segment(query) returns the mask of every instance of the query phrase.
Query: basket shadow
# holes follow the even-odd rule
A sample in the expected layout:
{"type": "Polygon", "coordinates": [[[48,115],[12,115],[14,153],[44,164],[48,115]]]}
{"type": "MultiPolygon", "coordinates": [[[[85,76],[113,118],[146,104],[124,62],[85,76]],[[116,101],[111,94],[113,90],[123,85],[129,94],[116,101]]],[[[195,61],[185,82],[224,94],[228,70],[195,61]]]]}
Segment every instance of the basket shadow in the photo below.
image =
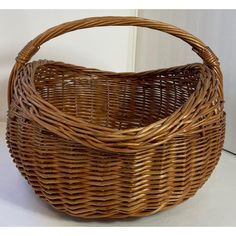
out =
{"type": "MultiPolygon", "coordinates": [[[[56,214],[52,211],[51,211],[49,206],[36,196],[33,191],[27,183],[26,181],[20,174],[17,170],[10,156],[5,140],[5,123],[0,123],[0,142],[1,158],[0,173],[1,171],[0,180],[0,204],[7,207],[4,209],[12,209],[19,212],[29,211],[35,214],[39,214],[43,215],[52,216],[56,214]]],[[[2,210],[2,214],[4,214],[4,210],[2,210]]]]}
{"type": "Polygon", "coordinates": [[[8,183],[9,185],[7,188],[7,186],[1,189],[0,196],[1,201],[5,202],[5,205],[7,205],[19,212],[25,212],[25,211],[29,212],[29,211],[33,213],[33,214],[46,215],[52,217],[53,217],[54,213],[50,210],[50,206],[49,206],[40,199],[35,196],[33,192],[27,184],[26,182],[22,181],[20,177],[19,176],[19,181],[11,181],[11,179],[8,183]]]}
{"type": "MultiPolygon", "coordinates": [[[[118,224],[116,226],[121,226],[123,225],[118,225],[120,222],[121,224],[124,223],[133,222],[141,220],[143,217],[147,218],[148,216],[131,217],[121,218],[97,218],[99,219],[94,218],[88,219],[84,218],[80,218],[73,216],[67,214],[62,212],[57,212],[58,216],[60,216],[62,219],[63,217],[65,221],[70,221],[84,223],[86,224],[86,226],[98,226],[99,223],[101,227],[104,226],[110,226],[105,224],[109,223],[107,224],[112,223],[118,224]],[[91,223],[91,225],[88,225],[85,223],[91,223]],[[96,225],[93,225],[94,224],[96,225]]],[[[156,214],[158,214],[157,212],[156,214]]],[[[114,226],[116,225],[112,225],[114,226]]],[[[151,217],[151,214],[150,216],[151,217]]]]}

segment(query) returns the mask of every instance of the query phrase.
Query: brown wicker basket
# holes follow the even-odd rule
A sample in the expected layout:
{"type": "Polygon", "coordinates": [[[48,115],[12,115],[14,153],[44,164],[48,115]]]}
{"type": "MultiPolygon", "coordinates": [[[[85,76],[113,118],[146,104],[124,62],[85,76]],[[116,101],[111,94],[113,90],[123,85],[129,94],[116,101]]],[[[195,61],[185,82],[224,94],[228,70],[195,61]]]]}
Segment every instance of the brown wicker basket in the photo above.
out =
{"type": "Polygon", "coordinates": [[[217,58],[208,46],[192,35],[174,26],[160,22],[136,17],[95,17],[70,22],[51,28],[34,39],[19,53],[9,81],[9,106],[7,132],[7,140],[11,154],[17,167],[38,195],[57,209],[77,217],[88,218],[119,218],[150,215],[178,204],[194,195],[210,176],[221,154],[225,129],[225,115],[223,108],[222,76],[217,58]],[[203,64],[197,63],[172,68],[134,73],[116,73],[81,67],[47,60],[28,62],[43,43],[62,34],[79,29],[101,26],[132,26],[130,25],[150,28],[168,33],[187,42],[203,60],[203,64]]]}

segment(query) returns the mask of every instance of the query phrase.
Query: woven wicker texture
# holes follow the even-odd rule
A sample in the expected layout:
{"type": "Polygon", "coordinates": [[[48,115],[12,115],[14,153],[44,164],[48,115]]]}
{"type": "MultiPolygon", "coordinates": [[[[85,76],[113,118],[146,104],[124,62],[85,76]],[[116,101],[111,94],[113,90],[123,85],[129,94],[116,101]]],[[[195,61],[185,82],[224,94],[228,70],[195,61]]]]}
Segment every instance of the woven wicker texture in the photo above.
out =
{"type": "Polygon", "coordinates": [[[77,217],[88,218],[119,218],[150,215],[178,204],[192,196],[208,179],[219,159],[224,141],[225,125],[225,115],[223,108],[222,76],[217,56],[198,39],[185,31],[164,23],[133,17],[95,17],[67,23],[52,28],[32,40],[20,53],[9,80],[9,103],[7,139],[11,154],[18,168],[37,194],[57,209],[77,217]],[[59,35],[78,29],[107,25],[130,25],[148,27],[166,32],[182,39],[193,47],[193,50],[201,56],[204,62],[164,69],[134,73],[119,73],[109,72],[45,60],[27,63],[43,43],[59,35]]]}

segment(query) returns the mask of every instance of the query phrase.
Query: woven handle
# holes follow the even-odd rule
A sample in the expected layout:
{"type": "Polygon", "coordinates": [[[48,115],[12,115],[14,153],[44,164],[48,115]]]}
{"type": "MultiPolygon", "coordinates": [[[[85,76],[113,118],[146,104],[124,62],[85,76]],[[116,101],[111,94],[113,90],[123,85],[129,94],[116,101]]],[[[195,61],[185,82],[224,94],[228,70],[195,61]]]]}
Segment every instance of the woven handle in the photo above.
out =
{"type": "Polygon", "coordinates": [[[201,40],[187,32],[183,30],[172,25],[157,21],[136,17],[113,17],[109,16],[107,17],[95,17],[83,19],[65,23],[54,27],[49,29],[43,33],[39,35],[34,39],[27,44],[18,55],[9,80],[8,93],[8,100],[9,106],[11,101],[13,90],[14,80],[16,76],[17,71],[26,63],[31,59],[33,55],[37,52],[42,44],[56,37],[61,35],[75,30],[93,27],[104,26],[137,26],[144,27],[161,31],[172,35],[181,39],[187,43],[192,46],[193,51],[197,53],[203,60],[206,65],[213,69],[218,76],[217,77],[219,81],[219,93],[221,98],[223,99],[222,84],[222,76],[219,65],[218,59],[209,47],[206,46],[201,40]]]}

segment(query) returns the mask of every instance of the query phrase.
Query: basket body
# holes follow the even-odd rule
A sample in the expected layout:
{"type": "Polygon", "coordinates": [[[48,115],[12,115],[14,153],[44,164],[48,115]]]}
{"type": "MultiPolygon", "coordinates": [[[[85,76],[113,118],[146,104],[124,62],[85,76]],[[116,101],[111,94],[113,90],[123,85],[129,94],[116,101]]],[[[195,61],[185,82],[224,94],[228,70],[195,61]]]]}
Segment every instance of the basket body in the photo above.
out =
{"type": "Polygon", "coordinates": [[[225,123],[225,118],[222,101],[219,96],[216,75],[209,67],[203,64],[193,64],[179,67],[139,73],[116,73],[106,72],[48,61],[39,61],[26,64],[18,71],[14,85],[14,91],[8,115],[7,140],[11,154],[19,170],[33,188],[37,195],[49,202],[53,207],[76,217],[89,218],[122,218],[126,217],[150,215],[180,203],[194,195],[210,176],[220,156],[224,139],[225,123]]]}

